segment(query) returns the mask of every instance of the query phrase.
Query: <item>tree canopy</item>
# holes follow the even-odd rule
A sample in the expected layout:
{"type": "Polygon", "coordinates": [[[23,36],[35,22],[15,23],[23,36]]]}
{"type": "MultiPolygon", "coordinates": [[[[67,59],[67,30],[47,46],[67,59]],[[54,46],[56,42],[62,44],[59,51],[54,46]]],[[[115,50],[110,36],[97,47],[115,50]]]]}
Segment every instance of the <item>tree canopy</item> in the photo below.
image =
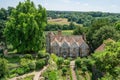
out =
{"type": "Polygon", "coordinates": [[[44,32],[43,32],[47,22],[46,16],[46,12],[45,8],[44,8],[40,5],[39,4],[37,9],[34,4],[34,3],[29,0],[24,1],[26,2],[19,2],[19,3],[16,8],[12,10],[11,15],[10,14],[9,19],[6,24],[6,28],[4,29],[4,33],[7,41],[10,45],[11,43],[14,49],[17,49],[18,52],[36,52],[42,48],[44,43],[44,32]]]}
{"type": "MultiPolygon", "coordinates": [[[[95,59],[95,62],[96,68],[100,70],[100,71],[105,73],[104,77],[107,76],[109,76],[106,74],[110,74],[109,75],[110,78],[110,75],[113,76],[114,79],[117,80],[118,80],[118,79],[120,75],[120,52],[119,54],[120,48],[120,42],[110,41],[109,42],[105,42],[106,48],[105,46],[105,50],[101,52],[96,52],[92,55],[93,59],[94,61],[95,59]]],[[[111,80],[113,80],[112,78],[111,80]]]]}

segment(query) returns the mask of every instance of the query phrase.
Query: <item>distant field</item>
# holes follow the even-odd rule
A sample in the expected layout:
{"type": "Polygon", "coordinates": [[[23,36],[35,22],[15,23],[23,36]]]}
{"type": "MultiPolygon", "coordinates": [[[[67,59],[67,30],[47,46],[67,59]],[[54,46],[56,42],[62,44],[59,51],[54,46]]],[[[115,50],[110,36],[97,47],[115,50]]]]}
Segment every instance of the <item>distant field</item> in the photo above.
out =
{"type": "MultiPolygon", "coordinates": [[[[58,18],[56,19],[52,19],[48,20],[48,24],[54,24],[65,25],[69,25],[71,23],[67,21],[69,20],[65,18],[58,18]]],[[[74,22],[75,25],[82,25],[80,24],[76,24],[78,23],[74,22]]]]}
{"type": "Polygon", "coordinates": [[[69,23],[68,20],[65,18],[58,18],[56,19],[52,19],[48,20],[48,23],[51,24],[56,24],[65,25],[63,24],[69,25],[70,21],[69,23]]]}
{"type": "MultiPolygon", "coordinates": [[[[65,35],[72,35],[73,31],[74,30],[62,30],[62,34],[65,35]]],[[[45,35],[46,34],[50,31],[45,31],[45,35]]],[[[56,35],[57,33],[57,31],[51,31],[54,32],[56,35]]]]}

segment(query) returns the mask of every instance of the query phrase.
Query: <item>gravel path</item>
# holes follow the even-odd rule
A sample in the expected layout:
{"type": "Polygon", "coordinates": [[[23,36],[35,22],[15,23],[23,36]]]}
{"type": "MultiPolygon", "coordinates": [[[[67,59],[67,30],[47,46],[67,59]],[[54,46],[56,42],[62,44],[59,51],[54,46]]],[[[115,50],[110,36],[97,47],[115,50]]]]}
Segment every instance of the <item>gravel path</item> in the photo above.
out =
{"type": "Polygon", "coordinates": [[[70,66],[72,74],[72,78],[73,80],[77,80],[76,74],[74,69],[75,67],[75,61],[71,61],[70,64],[70,66]]]}

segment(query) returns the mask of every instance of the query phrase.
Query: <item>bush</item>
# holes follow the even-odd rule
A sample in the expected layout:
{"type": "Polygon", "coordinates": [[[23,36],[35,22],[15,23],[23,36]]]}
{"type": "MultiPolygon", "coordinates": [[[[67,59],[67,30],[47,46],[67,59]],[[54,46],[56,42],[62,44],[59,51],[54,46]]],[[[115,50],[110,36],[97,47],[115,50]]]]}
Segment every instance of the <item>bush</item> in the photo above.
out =
{"type": "Polygon", "coordinates": [[[67,69],[66,67],[63,67],[62,70],[63,75],[66,75],[67,69]]]}
{"type": "Polygon", "coordinates": [[[32,62],[28,64],[30,69],[31,70],[35,70],[36,69],[36,65],[35,62],[32,62]]]}
{"type": "Polygon", "coordinates": [[[81,60],[82,59],[78,58],[75,60],[75,64],[77,68],[81,68],[81,60]]]}
{"type": "Polygon", "coordinates": [[[42,68],[43,68],[44,64],[45,66],[45,61],[41,59],[39,59],[38,61],[37,59],[36,66],[37,71],[38,70],[42,68]]]}
{"type": "Polygon", "coordinates": [[[21,75],[25,73],[24,68],[20,67],[19,68],[18,67],[16,71],[17,73],[17,74],[21,75]]]}
{"type": "Polygon", "coordinates": [[[58,68],[62,68],[61,67],[64,62],[64,59],[61,57],[58,58],[56,63],[57,63],[58,68]]]}
{"type": "Polygon", "coordinates": [[[81,67],[83,72],[85,73],[87,70],[87,66],[83,65],[81,67]]]}
{"type": "Polygon", "coordinates": [[[33,56],[30,54],[26,54],[24,57],[24,58],[29,59],[33,59],[33,56]]]}
{"type": "Polygon", "coordinates": [[[70,61],[68,60],[64,60],[64,64],[69,66],[70,65],[70,61]]]}
{"type": "Polygon", "coordinates": [[[33,62],[29,59],[22,58],[20,61],[20,67],[25,69],[24,70],[25,73],[30,71],[29,64],[31,64],[33,62]]]}
{"type": "Polygon", "coordinates": [[[48,57],[49,59],[49,54],[48,53],[38,52],[38,59],[48,57]]]}
{"type": "Polygon", "coordinates": [[[58,57],[54,54],[51,54],[51,59],[52,57],[53,61],[57,62],[58,57]]]}
{"type": "Polygon", "coordinates": [[[0,79],[3,78],[5,78],[8,74],[8,65],[7,67],[8,61],[5,59],[1,59],[0,57],[0,79]]]}

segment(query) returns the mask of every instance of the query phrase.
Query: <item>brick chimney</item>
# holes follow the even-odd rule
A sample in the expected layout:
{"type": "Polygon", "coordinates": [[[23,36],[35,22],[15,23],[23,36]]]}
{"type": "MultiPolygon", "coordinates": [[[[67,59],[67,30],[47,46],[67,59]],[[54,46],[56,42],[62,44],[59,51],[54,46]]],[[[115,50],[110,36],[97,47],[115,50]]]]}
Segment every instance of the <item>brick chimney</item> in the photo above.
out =
{"type": "Polygon", "coordinates": [[[62,35],[62,31],[60,30],[58,30],[58,35],[61,36],[62,35]]]}

